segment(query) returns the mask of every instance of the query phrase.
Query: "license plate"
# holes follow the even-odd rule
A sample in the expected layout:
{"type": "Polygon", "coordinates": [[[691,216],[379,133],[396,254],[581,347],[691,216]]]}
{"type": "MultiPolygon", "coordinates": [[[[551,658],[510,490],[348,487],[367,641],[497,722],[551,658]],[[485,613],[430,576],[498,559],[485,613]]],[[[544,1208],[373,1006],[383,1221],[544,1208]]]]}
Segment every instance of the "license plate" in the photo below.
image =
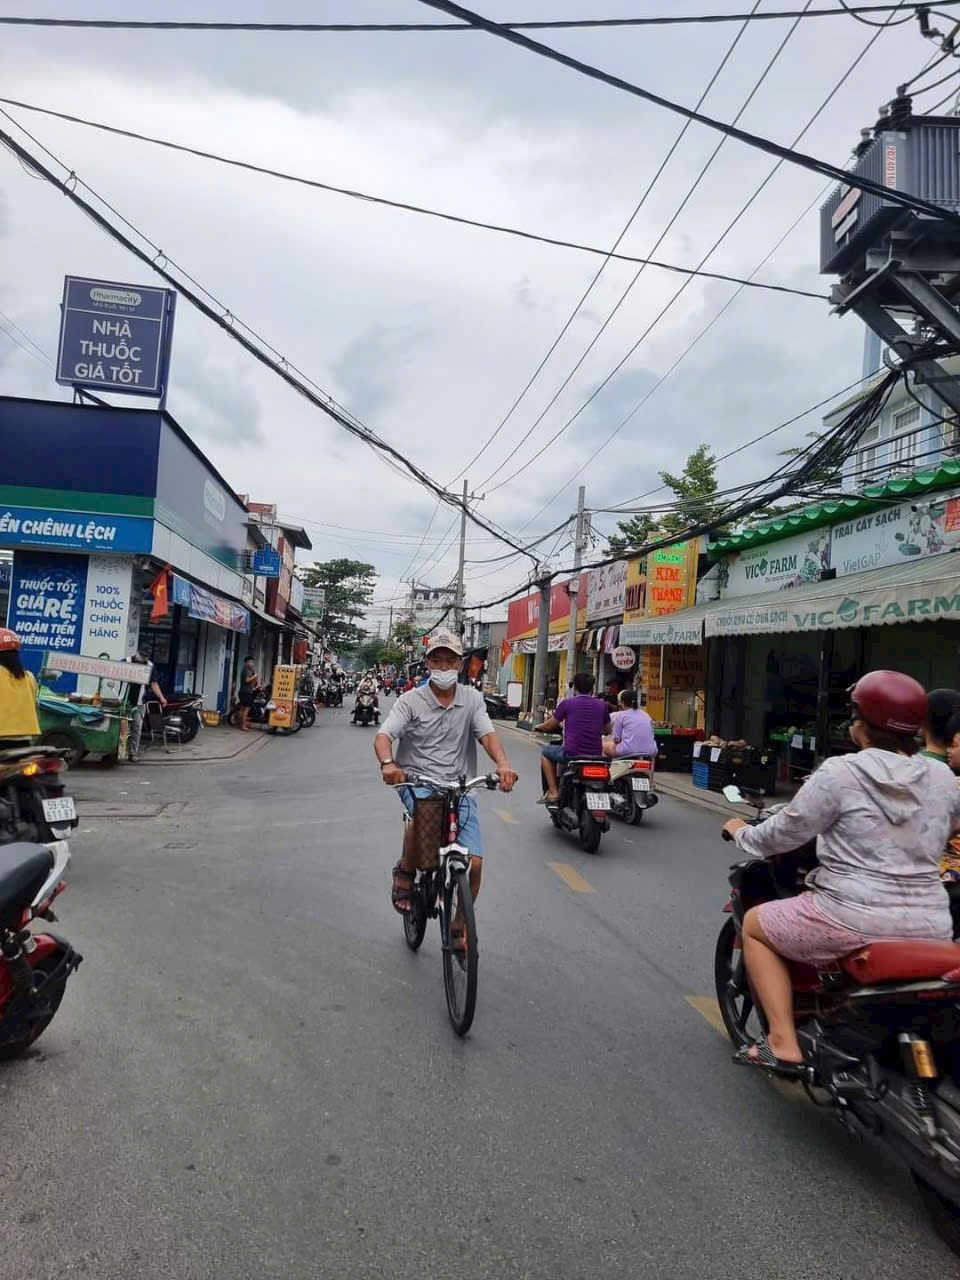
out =
{"type": "Polygon", "coordinates": [[[640,777],[634,777],[632,780],[632,786],[634,791],[648,792],[650,788],[650,783],[649,779],[640,777]]]}
{"type": "Polygon", "coordinates": [[[607,793],[588,793],[586,799],[587,807],[593,811],[609,811],[611,807],[611,796],[607,793]]]}
{"type": "Polygon", "coordinates": [[[47,822],[53,824],[74,820],[76,816],[74,800],[71,796],[42,800],[44,817],[47,822]]]}

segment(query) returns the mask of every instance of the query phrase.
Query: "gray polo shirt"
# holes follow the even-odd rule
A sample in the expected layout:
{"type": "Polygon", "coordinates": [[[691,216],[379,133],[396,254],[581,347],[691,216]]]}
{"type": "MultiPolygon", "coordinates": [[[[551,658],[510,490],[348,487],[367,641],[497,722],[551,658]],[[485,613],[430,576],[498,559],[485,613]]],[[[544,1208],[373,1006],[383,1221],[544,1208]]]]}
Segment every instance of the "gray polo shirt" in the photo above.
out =
{"type": "Polygon", "coordinates": [[[477,771],[476,740],[494,731],[482,694],[478,690],[462,684],[457,684],[453,701],[446,708],[437,700],[428,683],[401,696],[392,707],[380,730],[394,742],[394,757],[401,767],[426,774],[438,780],[453,780],[462,775],[475,776],[477,771]]]}

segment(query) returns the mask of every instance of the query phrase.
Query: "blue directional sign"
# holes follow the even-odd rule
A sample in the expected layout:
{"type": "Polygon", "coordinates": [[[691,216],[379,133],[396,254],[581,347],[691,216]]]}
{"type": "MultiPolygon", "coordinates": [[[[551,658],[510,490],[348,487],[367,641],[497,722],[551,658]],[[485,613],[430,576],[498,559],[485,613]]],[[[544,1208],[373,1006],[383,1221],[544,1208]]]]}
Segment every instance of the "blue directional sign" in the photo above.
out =
{"type": "Polygon", "coordinates": [[[170,290],[67,276],[65,280],[56,379],[59,384],[141,395],[159,397],[165,394],[176,293],[170,290]]]}
{"type": "Polygon", "coordinates": [[[279,578],[281,574],[281,557],[279,551],[267,547],[258,549],[254,554],[253,563],[253,572],[255,576],[279,578]]]}

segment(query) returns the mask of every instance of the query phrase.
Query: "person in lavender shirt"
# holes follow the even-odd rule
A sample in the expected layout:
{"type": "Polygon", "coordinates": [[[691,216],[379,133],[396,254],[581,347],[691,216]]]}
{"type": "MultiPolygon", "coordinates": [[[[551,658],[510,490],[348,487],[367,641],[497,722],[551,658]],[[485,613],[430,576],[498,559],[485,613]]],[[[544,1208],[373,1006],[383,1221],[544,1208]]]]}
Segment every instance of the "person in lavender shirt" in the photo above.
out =
{"type": "Polygon", "coordinates": [[[612,716],[613,735],[603,739],[603,754],[609,757],[642,755],[655,756],[657,751],[652,719],[646,711],[638,708],[638,698],[635,690],[628,689],[621,692],[618,701],[621,709],[612,716]]]}

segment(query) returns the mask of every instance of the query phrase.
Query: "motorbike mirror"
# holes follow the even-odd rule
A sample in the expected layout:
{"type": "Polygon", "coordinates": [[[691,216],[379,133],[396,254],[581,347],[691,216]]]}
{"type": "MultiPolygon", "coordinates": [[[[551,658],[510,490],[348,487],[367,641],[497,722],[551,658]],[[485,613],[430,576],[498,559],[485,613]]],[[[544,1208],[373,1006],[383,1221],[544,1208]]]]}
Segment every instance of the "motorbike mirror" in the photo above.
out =
{"type": "Polygon", "coordinates": [[[731,784],[724,787],[722,793],[727,802],[733,804],[740,804],[746,802],[744,797],[738,786],[731,784]]]}

